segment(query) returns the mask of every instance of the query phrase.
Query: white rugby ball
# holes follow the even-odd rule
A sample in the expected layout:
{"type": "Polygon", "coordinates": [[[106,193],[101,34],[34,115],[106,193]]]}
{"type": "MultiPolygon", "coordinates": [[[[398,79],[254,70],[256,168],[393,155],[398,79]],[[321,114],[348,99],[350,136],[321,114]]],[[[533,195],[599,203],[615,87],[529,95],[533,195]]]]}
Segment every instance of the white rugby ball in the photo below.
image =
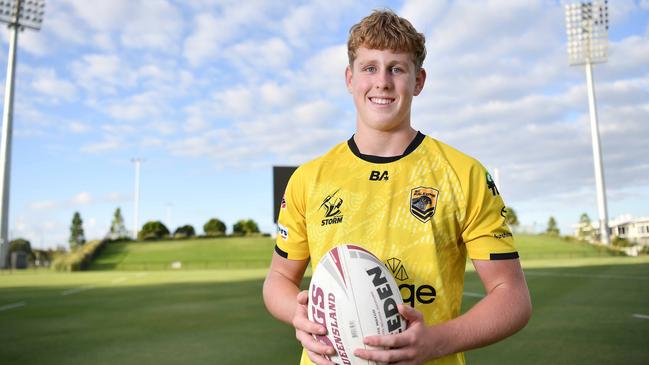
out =
{"type": "Polygon", "coordinates": [[[363,343],[363,338],[372,335],[383,335],[400,333],[406,329],[406,320],[398,313],[397,304],[403,303],[399,289],[390,271],[377,257],[367,250],[355,245],[348,244],[335,247],[323,256],[313,273],[309,288],[308,319],[327,327],[327,335],[313,335],[318,341],[333,346],[338,353],[330,357],[331,361],[338,364],[357,365],[374,365],[379,363],[358,358],[352,354],[356,348],[374,348],[363,343]]]}

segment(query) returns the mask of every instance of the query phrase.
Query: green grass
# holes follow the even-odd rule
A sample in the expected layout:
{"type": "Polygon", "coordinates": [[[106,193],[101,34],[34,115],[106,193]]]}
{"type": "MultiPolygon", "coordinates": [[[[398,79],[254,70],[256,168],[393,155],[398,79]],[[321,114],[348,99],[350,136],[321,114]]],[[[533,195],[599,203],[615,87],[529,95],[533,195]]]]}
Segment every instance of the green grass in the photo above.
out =
{"type": "Polygon", "coordinates": [[[180,262],[183,269],[235,268],[257,268],[268,267],[273,250],[274,244],[272,239],[265,237],[240,237],[234,238],[200,239],[173,241],[147,242],[110,243],[93,262],[90,268],[92,270],[161,270],[170,269],[173,262],[180,262]]]}
{"type": "Polygon", "coordinates": [[[599,257],[611,256],[616,254],[620,256],[620,253],[604,246],[591,244],[548,235],[529,235],[517,234],[515,237],[517,249],[523,259],[543,259],[566,258],[599,257]]]}
{"type": "MultiPolygon", "coordinates": [[[[261,288],[266,269],[253,267],[246,269],[135,271],[110,270],[75,273],[56,273],[42,270],[0,274],[0,362],[28,364],[56,363],[75,364],[178,364],[297,364],[300,350],[291,328],[274,320],[266,311],[261,300],[261,288]],[[21,304],[10,309],[1,309],[9,304],[21,304]]],[[[649,320],[633,317],[634,313],[649,315],[649,257],[635,258],[591,255],[575,256],[584,248],[561,240],[542,242],[521,240],[519,245],[534,305],[534,317],[524,330],[503,342],[467,353],[468,364],[646,364],[649,357],[649,320]],[[525,259],[530,254],[560,249],[556,245],[566,245],[562,254],[552,259],[525,259]]],[[[126,262],[136,263],[144,259],[148,250],[151,259],[161,263],[171,258],[185,262],[199,262],[207,258],[226,263],[226,256],[238,251],[250,262],[267,260],[272,250],[272,242],[266,238],[131,244],[106,250],[100,259],[117,269],[126,262]],[[204,251],[201,256],[189,251],[183,243],[204,251]],[[171,247],[182,248],[182,252],[173,253],[171,247]]],[[[475,272],[466,273],[466,292],[482,292],[482,286],[475,272]]],[[[467,310],[478,299],[464,296],[463,310],[467,310]]]]}

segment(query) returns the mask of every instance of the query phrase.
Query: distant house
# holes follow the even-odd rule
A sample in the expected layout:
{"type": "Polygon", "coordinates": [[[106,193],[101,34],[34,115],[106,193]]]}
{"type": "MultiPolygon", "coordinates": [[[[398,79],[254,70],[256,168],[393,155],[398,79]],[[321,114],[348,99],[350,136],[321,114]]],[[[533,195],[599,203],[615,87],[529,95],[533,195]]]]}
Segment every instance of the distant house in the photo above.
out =
{"type": "MultiPolygon", "coordinates": [[[[632,243],[643,245],[649,245],[649,216],[635,218],[627,214],[615,218],[609,221],[609,232],[612,239],[616,237],[624,238],[632,243]]],[[[575,230],[575,237],[582,239],[593,241],[599,241],[599,222],[592,222],[591,227],[586,227],[582,222],[572,226],[575,230]]]]}

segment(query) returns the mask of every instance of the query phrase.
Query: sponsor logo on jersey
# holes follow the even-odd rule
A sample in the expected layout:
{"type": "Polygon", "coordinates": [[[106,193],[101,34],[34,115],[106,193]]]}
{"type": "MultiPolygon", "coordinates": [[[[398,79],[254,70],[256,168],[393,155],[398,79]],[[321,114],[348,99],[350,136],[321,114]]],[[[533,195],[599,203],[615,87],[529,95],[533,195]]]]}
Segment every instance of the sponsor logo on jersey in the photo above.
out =
{"type": "Polygon", "coordinates": [[[501,239],[514,236],[509,232],[504,232],[506,233],[494,234],[493,236],[498,239],[501,239]]]}
{"type": "Polygon", "coordinates": [[[436,189],[428,187],[418,187],[411,190],[410,201],[410,212],[418,219],[425,224],[434,215],[438,199],[439,191],[436,189]]]}
{"type": "Polygon", "coordinates": [[[370,181],[387,181],[389,180],[388,171],[379,171],[373,170],[370,175],[369,178],[370,181]]]}
{"type": "Polygon", "coordinates": [[[499,192],[495,183],[495,182],[491,176],[487,171],[486,174],[486,179],[487,187],[490,189],[493,196],[499,195],[499,192]]]}
{"type": "Polygon", "coordinates": [[[341,223],[343,220],[343,216],[340,208],[342,207],[343,201],[341,198],[336,196],[339,190],[338,190],[332,194],[328,195],[323,201],[319,209],[325,211],[325,216],[322,220],[321,226],[341,223]]]}
{"type": "Polygon", "coordinates": [[[283,196],[281,202],[281,207],[282,209],[286,209],[287,204],[286,203],[285,196],[283,196]]]}
{"type": "Polygon", "coordinates": [[[411,284],[403,282],[409,279],[406,269],[402,262],[399,258],[394,257],[386,260],[386,265],[390,270],[395,278],[395,279],[399,281],[398,286],[404,302],[415,308],[415,303],[424,304],[428,304],[433,303],[436,297],[436,289],[431,285],[427,284],[419,285],[411,284]]]}
{"type": "Polygon", "coordinates": [[[286,241],[288,238],[289,233],[288,228],[284,227],[282,224],[278,223],[278,232],[282,238],[282,239],[286,241]]]}

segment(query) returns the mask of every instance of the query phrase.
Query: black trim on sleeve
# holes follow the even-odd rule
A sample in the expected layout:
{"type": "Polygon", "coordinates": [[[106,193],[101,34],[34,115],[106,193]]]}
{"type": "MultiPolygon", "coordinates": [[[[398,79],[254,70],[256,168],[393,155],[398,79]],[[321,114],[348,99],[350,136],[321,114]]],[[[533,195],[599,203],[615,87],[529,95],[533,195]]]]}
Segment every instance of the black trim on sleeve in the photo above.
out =
{"type": "Polygon", "coordinates": [[[497,253],[499,254],[491,253],[490,256],[490,260],[501,260],[516,259],[520,258],[518,252],[511,252],[509,253],[497,253]]]}
{"type": "Polygon", "coordinates": [[[418,130],[417,134],[411,143],[408,145],[403,154],[396,156],[385,157],[381,156],[367,155],[361,153],[352,136],[347,143],[352,153],[363,160],[368,162],[375,163],[388,163],[396,161],[410,154],[424,141],[425,135],[418,130]]]}
{"type": "Polygon", "coordinates": [[[275,246],[275,252],[280,256],[284,258],[288,258],[288,253],[279,248],[276,244],[275,246]]]}

